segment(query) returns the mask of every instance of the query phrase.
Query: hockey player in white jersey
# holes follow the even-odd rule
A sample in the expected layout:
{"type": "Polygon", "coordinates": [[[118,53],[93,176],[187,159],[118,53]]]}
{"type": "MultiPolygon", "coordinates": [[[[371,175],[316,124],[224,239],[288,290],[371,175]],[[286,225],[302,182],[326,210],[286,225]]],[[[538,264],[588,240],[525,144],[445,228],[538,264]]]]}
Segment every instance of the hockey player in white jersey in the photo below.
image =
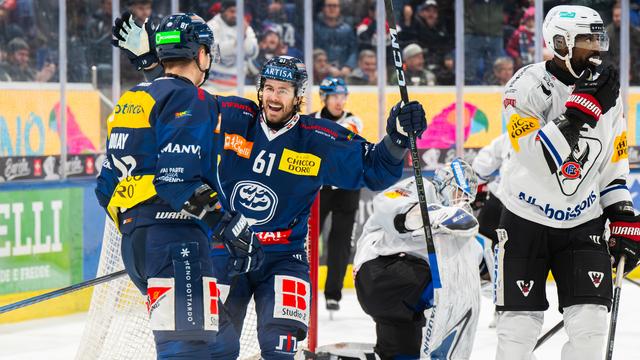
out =
{"type": "Polygon", "coordinates": [[[499,192],[505,207],[501,219],[496,252],[497,270],[495,302],[499,311],[497,359],[530,359],[543,323],[543,311],[548,308],[545,283],[549,270],[554,274],[558,289],[559,307],[569,339],[561,351],[561,359],[601,359],[607,330],[607,311],[611,305],[612,287],[610,255],[607,244],[602,237],[606,219],[611,221],[612,237],[609,246],[615,266],[622,253],[627,256],[629,266],[625,270],[634,268],[640,253],[640,221],[634,216],[630,194],[626,186],[626,177],[629,172],[627,155],[626,128],[619,91],[618,73],[612,65],[603,65],[599,54],[608,49],[608,41],[600,15],[590,8],[581,6],[557,6],[550,10],[543,23],[543,36],[548,48],[555,52],[552,60],[527,66],[518,71],[506,86],[503,99],[504,111],[512,154],[503,166],[499,192]]]}
{"type": "Polygon", "coordinates": [[[479,267],[483,254],[482,247],[475,239],[478,227],[477,221],[470,213],[469,202],[474,199],[478,181],[470,166],[463,161],[457,159],[437,170],[433,182],[424,182],[438,264],[442,287],[434,292],[427,256],[427,250],[414,178],[405,179],[376,196],[373,202],[375,210],[364,226],[363,234],[358,241],[354,264],[355,280],[358,299],[362,307],[375,321],[377,338],[375,351],[381,359],[414,359],[421,358],[444,359],[466,359],[470,356],[478,321],[480,288],[479,267]]]}

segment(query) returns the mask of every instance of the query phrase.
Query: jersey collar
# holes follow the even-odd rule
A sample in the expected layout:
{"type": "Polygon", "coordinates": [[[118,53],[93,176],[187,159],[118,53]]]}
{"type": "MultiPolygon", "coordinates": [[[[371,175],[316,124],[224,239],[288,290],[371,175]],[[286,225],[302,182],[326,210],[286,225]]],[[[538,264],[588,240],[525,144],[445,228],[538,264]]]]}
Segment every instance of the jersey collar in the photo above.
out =
{"type": "Polygon", "coordinates": [[[278,130],[271,129],[267,124],[265,118],[264,112],[260,112],[260,125],[266,137],[270,141],[285,133],[290,129],[294,127],[298,122],[300,117],[299,114],[295,114],[287,123],[285,126],[278,130]]]}

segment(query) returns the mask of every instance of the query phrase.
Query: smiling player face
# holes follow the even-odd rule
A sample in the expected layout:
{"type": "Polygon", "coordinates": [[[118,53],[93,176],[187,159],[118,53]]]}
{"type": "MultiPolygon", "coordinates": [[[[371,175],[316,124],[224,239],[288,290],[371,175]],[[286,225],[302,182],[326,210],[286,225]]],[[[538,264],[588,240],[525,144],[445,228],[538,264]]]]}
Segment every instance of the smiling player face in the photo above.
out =
{"type": "Polygon", "coordinates": [[[288,82],[271,79],[266,79],[263,89],[262,95],[264,111],[266,118],[269,123],[276,124],[289,120],[293,115],[295,105],[298,100],[295,95],[295,89],[294,85],[288,82]]]}

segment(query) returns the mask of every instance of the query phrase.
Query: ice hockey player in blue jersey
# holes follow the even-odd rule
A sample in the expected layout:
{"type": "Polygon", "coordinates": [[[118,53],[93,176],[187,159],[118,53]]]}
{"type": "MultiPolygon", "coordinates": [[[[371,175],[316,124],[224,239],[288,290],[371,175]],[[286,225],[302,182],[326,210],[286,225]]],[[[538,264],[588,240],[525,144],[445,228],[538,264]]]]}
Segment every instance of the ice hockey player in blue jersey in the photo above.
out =
{"type": "Polygon", "coordinates": [[[275,57],[264,65],[257,86],[260,107],[249,100],[236,97],[216,97],[221,115],[214,131],[216,137],[214,153],[219,154],[217,174],[223,208],[241,213],[249,220],[265,251],[265,263],[260,269],[231,279],[222,259],[228,256],[227,250],[221,247],[213,252],[215,276],[218,280],[228,319],[221,316],[221,338],[233,337],[234,341],[219,341],[213,345],[213,358],[228,359],[237,358],[239,351],[239,336],[249,300],[254,297],[258,318],[258,336],[263,359],[292,359],[299,343],[305,339],[309,317],[310,288],[309,283],[309,268],[305,248],[311,204],[322,185],[331,185],[346,189],[356,189],[366,186],[374,190],[380,190],[396,182],[401,177],[404,156],[408,147],[407,130],[420,135],[426,128],[425,113],[420,104],[413,102],[393,108],[387,121],[387,134],[379,144],[373,144],[340,125],[325,119],[318,119],[298,114],[307,85],[306,70],[302,61],[289,57],[275,57]],[[235,334],[228,337],[225,324],[229,320],[233,322],[235,334]]]}
{"type": "MultiPolygon", "coordinates": [[[[310,209],[316,195],[323,185],[330,185],[346,189],[356,189],[366,186],[374,190],[384,189],[400,178],[408,140],[405,131],[412,130],[420,134],[426,127],[426,118],[421,105],[415,102],[393,108],[388,120],[387,135],[379,144],[368,143],[360,136],[332,121],[316,118],[298,113],[307,85],[307,75],[303,62],[295,58],[283,56],[270,59],[263,68],[257,86],[260,107],[251,122],[225,121],[224,112],[219,125],[220,138],[218,145],[223,152],[218,164],[222,201],[233,210],[241,213],[254,222],[252,229],[256,232],[265,251],[265,263],[260,269],[231,280],[231,289],[224,305],[231,315],[236,331],[240,332],[247,305],[253,295],[258,317],[258,337],[263,359],[292,359],[297,349],[297,344],[305,339],[308,324],[310,299],[309,270],[305,249],[310,209]]],[[[221,350],[220,358],[233,358],[238,355],[239,345],[218,343],[214,345],[221,350]]],[[[221,103],[221,108],[249,108],[250,101],[221,103]]],[[[224,268],[215,275],[224,284],[224,268]]]]}
{"type": "MultiPolygon", "coordinates": [[[[229,212],[223,216],[219,210],[214,146],[212,136],[218,112],[214,98],[199,87],[206,79],[210,67],[214,45],[213,33],[201,18],[193,14],[178,14],[164,18],[155,37],[157,54],[167,74],[150,83],[141,83],[125,93],[117,103],[108,122],[107,155],[97,182],[96,193],[98,200],[117,224],[122,234],[122,257],[128,275],[147,300],[151,328],[154,334],[158,358],[210,358],[209,345],[214,342],[218,328],[218,291],[209,250],[211,246],[208,227],[221,224],[222,239],[236,256],[246,249],[250,254],[256,249],[236,248],[236,244],[258,244],[253,234],[241,225],[246,222],[241,215],[229,212]]],[[[252,255],[232,259],[231,264],[239,266],[230,270],[240,272],[248,270],[245,260],[252,255]]],[[[123,20],[128,24],[130,17],[123,20]]]]}

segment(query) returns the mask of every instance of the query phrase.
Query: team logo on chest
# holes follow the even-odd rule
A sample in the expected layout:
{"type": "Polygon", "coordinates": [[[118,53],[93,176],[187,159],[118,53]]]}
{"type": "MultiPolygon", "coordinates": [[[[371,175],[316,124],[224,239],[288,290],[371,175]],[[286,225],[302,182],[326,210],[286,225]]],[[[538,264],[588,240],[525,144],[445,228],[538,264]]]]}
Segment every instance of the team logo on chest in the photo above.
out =
{"type": "Polygon", "coordinates": [[[581,137],[577,145],[556,173],[556,177],[561,190],[564,195],[570,196],[576,193],[579,187],[594,165],[601,154],[602,144],[598,139],[589,137],[581,137]]]}
{"type": "Polygon", "coordinates": [[[259,182],[246,180],[238,182],[234,187],[230,199],[232,210],[242,213],[246,218],[255,220],[254,225],[260,225],[268,222],[273,218],[278,202],[278,198],[275,192],[267,186],[259,182]]]}

